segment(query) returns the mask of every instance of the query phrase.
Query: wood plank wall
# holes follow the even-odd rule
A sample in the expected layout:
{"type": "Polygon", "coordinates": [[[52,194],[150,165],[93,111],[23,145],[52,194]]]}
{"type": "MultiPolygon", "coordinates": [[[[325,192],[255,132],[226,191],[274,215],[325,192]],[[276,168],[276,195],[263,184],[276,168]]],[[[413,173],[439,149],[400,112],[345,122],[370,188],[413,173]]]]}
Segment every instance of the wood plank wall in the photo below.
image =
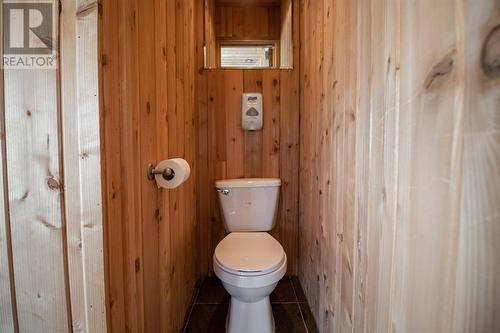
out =
{"type": "Polygon", "coordinates": [[[23,290],[17,300],[19,330],[24,332],[35,331],[66,331],[70,322],[68,310],[66,257],[65,234],[65,224],[62,203],[62,180],[60,135],[58,125],[58,72],[54,70],[39,70],[35,69],[19,70],[4,70],[6,141],[7,149],[6,160],[9,214],[12,244],[13,277],[16,290],[23,290]]]}
{"type": "Polygon", "coordinates": [[[457,275],[455,290],[456,297],[454,318],[452,329],[456,331],[500,331],[500,319],[498,315],[500,307],[500,217],[499,209],[500,195],[500,126],[500,57],[500,2],[492,0],[466,1],[463,9],[464,15],[463,30],[460,37],[466,39],[463,51],[466,56],[464,60],[465,89],[463,123],[463,169],[459,224],[457,275]]]}
{"type": "MultiPolygon", "coordinates": [[[[200,227],[200,266],[203,273],[212,273],[212,258],[216,245],[225,235],[217,196],[214,188],[215,180],[247,177],[280,177],[283,181],[278,221],[273,234],[284,247],[288,258],[288,272],[294,274],[297,270],[298,244],[298,162],[299,100],[298,65],[292,70],[203,70],[203,61],[198,59],[199,73],[197,81],[199,118],[198,122],[199,144],[198,148],[199,166],[199,202],[198,206],[200,227]],[[241,96],[243,92],[263,92],[264,106],[264,126],[262,131],[248,132],[241,129],[241,96]]],[[[298,59],[298,10],[295,18],[296,38],[293,58],[298,59]]],[[[203,44],[201,30],[199,45],[200,49],[203,44]]]]}
{"type": "Polygon", "coordinates": [[[92,0],[64,1],[61,14],[61,101],[63,152],[63,159],[65,174],[65,212],[67,224],[68,269],[69,275],[73,332],[106,332],[106,324],[104,275],[101,173],[97,172],[101,166],[99,85],[94,84],[99,80],[98,51],[98,2],[92,0]]]}
{"type": "Polygon", "coordinates": [[[441,332],[460,331],[491,332],[499,330],[500,322],[495,314],[500,306],[500,295],[497,286],[500,275],[500,236],[498,204],[500,158],[499,103],[500,85],[498,63],[498,52],[500,6],[496,0],[417,1],[378,1],[374,2],[302,0],[301,33],[301,124],[300,251],[299,274],[321,332],[348,331],[412,331],[441,332]]]}
{"type": "MultiPolygon", "coordinates": [[[[0,241],[0,331],[5,332],[14,332],[17,328],[17,317],[15,301],[15,290],[13,285],[12,272],[11,234],[8,214],[8,189],[7,184],[6,161],[5,107],[4,96],[4,74],[3,67],[0,65],[0,162],[0,241]]],[[[0,55],[3,55],[3,37],[0,41],[0,55]]],[[[0,35],[3,36],[3,24],[0,24],[0,35]]],[[[0,6],[0,17],[3,17],[3,6],[0,6]]]]}
{"type": "Polygon", "coordinates": [[[104,332],[106,328],[104,301],[104,290],[102,226],[100,195],[99,93],[96,85],[98,65],[97,1],[67,1],[61,3],[53,1],[56,26],[52,42],[59,52],[58,69],[7,69],[1,72],[1,119],[2,145],[0,211],[0,244],[1,248],[0,289],[1,295],[0,332],[104,332]]]}
{"type": "Polygon", "coordinates": [[[301,5],[301,45],[300,64],[301,68],[300,181],[300,205],[299,238],[300,246],[299,275],[317,322],[322,332],[344,332],[350,329],[349,324],[352,317],[354,245],[354,175],[356,113],[356,29],[356,1],[322,1],[302,0],[301,5]]]}
{"type": "Polygon", "coordinates": [[[281,12],[279,3],[265,4],[236,4],[216,3],[215,8],[215,34],[217,39],[256,40],[279,40],[281,28],[280,22],[281,12]]]}
{"type": "Polygon", "coordinates": [[[195,1],[138,0],[130,1],[111,0],[103,2],[102,31],[102,58],[105,182],[105,217],[107,228],[107,304],[110,314],[109,328],[113,332],[175,332],[181,329],[194,292],[201,267],[198,263],[198,229],[196,191],[197,160],[196,152],[197,134],[195,127],[197,123],[195,87],[196,54],[195,33],[195,1]],[[159,190],[146,177],[147,164],[174,157],[183,157],[192,167],[191,178],[176,190],[159,190]]]}

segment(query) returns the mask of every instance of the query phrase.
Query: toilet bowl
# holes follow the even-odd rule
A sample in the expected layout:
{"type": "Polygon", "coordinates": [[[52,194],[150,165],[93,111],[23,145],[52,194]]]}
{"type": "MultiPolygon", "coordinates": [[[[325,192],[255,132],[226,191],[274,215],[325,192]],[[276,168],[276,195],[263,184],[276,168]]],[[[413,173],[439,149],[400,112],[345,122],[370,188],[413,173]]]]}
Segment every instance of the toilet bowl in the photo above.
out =
{"type": "Polygon", "coordinates": [[[274,333],[275,327],[269,296],[273,291],[281,278],[285,275],[287,266],[287,257],[280,243],[266,232],[273,229],[275,224],[279,195],[280,179],[235,179],[231,180],[216,181],[216,187],[221,205],[226,230],[229,234],[220,242],[216,248],[213,258],[214,271],[231,297],[230,305],[226,322],[226,331],[230,333],[274,333]]]}
{"type": "Polygon", "coordinates": [[[274,332],[274,321],[269,296],[273,291],[277,284],[286,273],[287,261],[286,255],[281,245],[270,234],[263,232],[236,232],[230,234],[223,239],[216,248],[214,256],[214,271],[231,297],[230,306],[226,324],[226,331],[232,333],[269,333],[274,332]]]}

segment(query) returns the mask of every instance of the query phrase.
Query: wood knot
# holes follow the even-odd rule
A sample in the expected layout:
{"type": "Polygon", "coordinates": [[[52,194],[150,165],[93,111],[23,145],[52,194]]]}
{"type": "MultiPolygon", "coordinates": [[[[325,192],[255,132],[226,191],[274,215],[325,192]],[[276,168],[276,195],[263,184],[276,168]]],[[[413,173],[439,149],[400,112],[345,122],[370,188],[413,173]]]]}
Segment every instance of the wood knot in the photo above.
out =
{"type": "Polygon", "coordinates": [[[140,270],[140,259],[139,257],[135,259],[135,271],[137,274],[140,270]]]}
{"type": "Polygon", "coordinates": [[[28,198],[29,194],[29,193],[27,190],[20,199],[22,201],[26,200],[28,198]]]}
{"type": "Polygon", "coordinates": [[[483,71],[488,78],[495,79],[500,77],[500,24],[492,29],[488,34],[483,44],[481,52],[481,64],[483,71]]]}
{"type": "Polygon", "coordinates": [[[56,230],[58,229],[57,226],[56,226],[48,221],[44,218],[40,216],[37,216],[36,220],[40,223],[47,228],[51,230],[56,230]]]}
{"type": "Polygon", "coordinates": [[[53,177],[49,177],[47,180],[47,184],[50,190],[56,191],[60,189],[60,185],[58,181],[53,177]]]}
{"type": "Polygon", "coordinates": [[[438,78],[446,76],[453,70],[455,50],[453,50],[449,53],[443,57],[443,59],[436,64],[428,75],[425,81],[425,88],[430,89],[431,87],[438,78]]]}

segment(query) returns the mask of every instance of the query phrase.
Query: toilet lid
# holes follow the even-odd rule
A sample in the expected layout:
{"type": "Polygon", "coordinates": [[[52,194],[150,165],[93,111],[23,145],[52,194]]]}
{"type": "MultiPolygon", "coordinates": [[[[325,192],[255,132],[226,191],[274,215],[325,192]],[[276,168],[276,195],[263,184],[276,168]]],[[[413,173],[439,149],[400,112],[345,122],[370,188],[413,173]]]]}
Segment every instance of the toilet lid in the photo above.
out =
{"type": "Polygon", "coordinates": [[[240,272],[265,274],[274,271],[280,267],[287,258],[281,244],[266,232],[234,232],[225,237],[217,246],[214,255],[216,260],[227,270],[240,272]]]}

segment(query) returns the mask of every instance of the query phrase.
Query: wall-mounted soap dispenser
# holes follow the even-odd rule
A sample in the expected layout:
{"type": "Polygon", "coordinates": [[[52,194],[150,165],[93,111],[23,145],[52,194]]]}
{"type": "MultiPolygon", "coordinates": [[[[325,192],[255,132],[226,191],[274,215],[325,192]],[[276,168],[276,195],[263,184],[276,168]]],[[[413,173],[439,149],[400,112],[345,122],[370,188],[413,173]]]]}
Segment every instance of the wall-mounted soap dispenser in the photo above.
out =
{"type": "Polygon", "coordinates": [[[258,93],[244,93],[242,97],[242,126],[244,130],[254,131],[262,129],[263,125],[263,111],[262,94],[258,93]]]}

